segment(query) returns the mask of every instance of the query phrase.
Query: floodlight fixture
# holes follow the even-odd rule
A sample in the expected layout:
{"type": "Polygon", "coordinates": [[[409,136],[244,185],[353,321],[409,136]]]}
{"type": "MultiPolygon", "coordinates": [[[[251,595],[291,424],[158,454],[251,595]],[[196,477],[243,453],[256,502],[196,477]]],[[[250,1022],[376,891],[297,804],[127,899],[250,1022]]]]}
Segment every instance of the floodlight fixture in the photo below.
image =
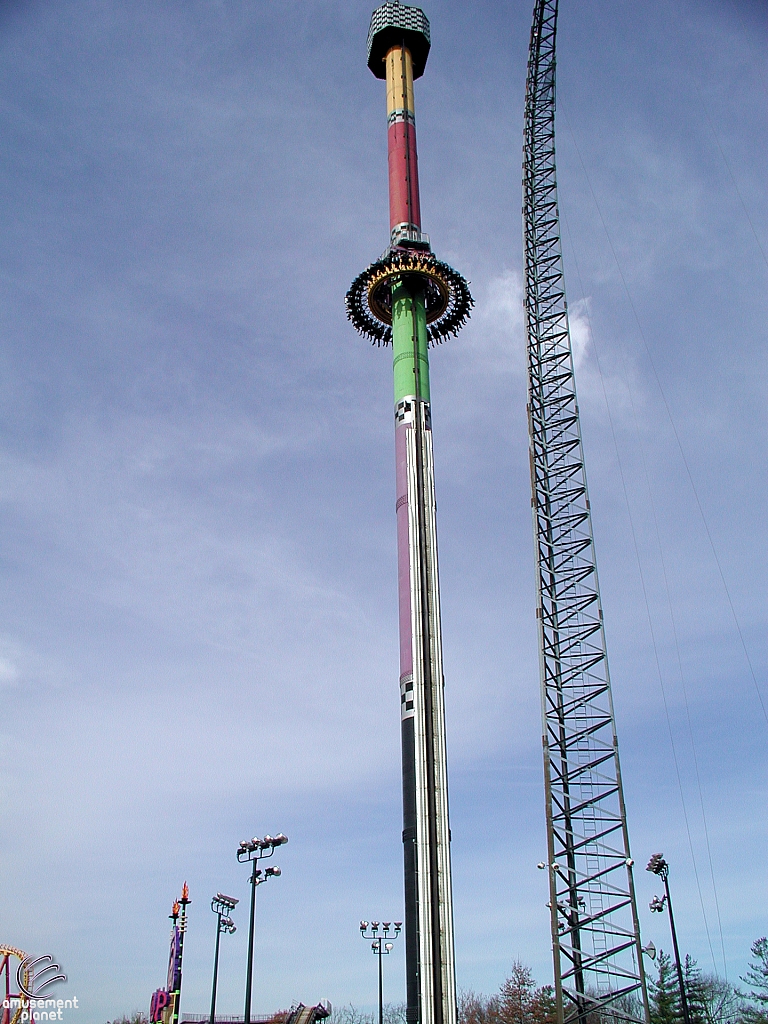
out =
{"type": "Polygon", "coordinates": [[[232,934],[236,931],[236,927],[232,919],[229,915],[239,901],[238,899],[218,892],[211,902],[211,909],[217,916],[217,922],[214,965],[211,1003],[210,1020],[215,1022],[215,1012],[218,974],[220,937],[222,932],[232,934]]]}
{"type": "Polygon", "coordinates": [[[662,877],[663,879],[668,870],[668,865],[664,858],[662,853],[654,853],[651,857],[646,867],[646,870],[662,877]]]}
{"type": "Polygon", "coordinates": [[[217,893],[214,902],[217,902],[231,911],[239,903],[239,899],[221,893],[217,893]]]}
{"type": "Polygon", "coordinates": [[[655,895],[649,906],[651,911],[662,913],[665,903],[668,911],[676,965],[684,1024],[690,1024],[690,1016],[687,996],[678,944],[675,925],[669,885],[669,866],[661,853],[655,853],[650,858],[646,870],[659,876],[664,881],[665,895],[660,899],[655,895]]]}
{"type": "MultiPolygon", "coordinates": [[[[383,972],[382,957],[390,953],[394,945],[393,941],[387,941],[390,937],[391,921],[381,923],[377,921],[368,922],[361,919],[360,924],[361,937],[373,940],[371,944],[371,951],[378,957],[379,1009],[379,1024],[383,1024],[383,972]],[[380,926],[384,934],[378,934],[380,926]]],[[[393,939],[398,937],[402,928],[402,922],[395,921],[393,939]]]]}
{"type": "Polygon", "coordinates": [[[276,866],[263,870],[257,866],[259,860],[273,856],[275,848],[288,842],[288,838],[282,832],[273,837],[267,833],[263,838],[255,837],[250,841],[241,842],[237,851],[238,862],[254,862],[250,879],[251,889],[247,970],[245,1000],[244,1024],[251,1024],[250,1017],[253,969],[253,948],[256,887],[268,879],[281,876],[281,869],[276,866]]]}

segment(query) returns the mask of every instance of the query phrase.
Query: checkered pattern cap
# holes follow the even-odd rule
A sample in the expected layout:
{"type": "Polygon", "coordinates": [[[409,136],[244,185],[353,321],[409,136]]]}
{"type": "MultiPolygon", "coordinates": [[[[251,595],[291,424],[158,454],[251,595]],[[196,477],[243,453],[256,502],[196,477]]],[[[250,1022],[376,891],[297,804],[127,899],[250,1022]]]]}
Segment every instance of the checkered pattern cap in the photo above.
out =
{"type": "Polygon", "coordinates": [[[420,8],[406,5],[393,0],[389,0],[373,12],[368,33],[368,66],[377,78],[385,79],[384,58],[390,48],[404,41],[411,52],[414,78],[420,77],[424,71],[430,47],[430,26],[427,17],[420,8]]]}

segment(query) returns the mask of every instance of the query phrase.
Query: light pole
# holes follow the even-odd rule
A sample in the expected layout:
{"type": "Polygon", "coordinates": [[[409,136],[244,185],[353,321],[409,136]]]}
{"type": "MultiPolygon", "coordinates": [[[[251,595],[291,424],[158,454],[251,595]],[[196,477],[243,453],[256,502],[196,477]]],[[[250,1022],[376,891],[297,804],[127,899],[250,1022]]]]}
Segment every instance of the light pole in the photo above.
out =
{"type": "Polygon", "coordinates": [[[663,912],[665,900],[668,908],[671,930],[684,1020],[684,1024],[690,1024],[690,1018],[681,962],[678,945],[675,926],[668,880],[669,868],[661,853],[655,853],[650,859],[646,869],[662,878],[665,888],[665,896],[661,898],[654,896],[649,906],[652,912],[663,912]]]}
{"type": "Polygon", "coordinates": [[[247,969],[245,999],[244,1024],[252,1024],[250,1015],[253,962],[253,948],[256,887],[271,877],[278,877],[281,873],[279,866],[268,867],[263,871],[258,866],[258,861],[272,856],[276,848],[288,842],[288,838],[281,833],[274,837],[267,835],[262,839],[255,837],[251,840],[245,840],[240,843],[237,852],[238,862],[253,862],[252,874],[249,880],[252,886],[251,893],[247,969]]]}
{"type": "Polygon", "coordinates": [[[217,986],[220,934],[224,932],[231,934],[236,931],[236,927],[229,914],[240,901],[236,898],[227,896],[218,892],[216,896],[211,902],[211,910],[217,914],[217,926],[213,978],[210,1018],[210,1024],[215,1024],[215,1010],[217,986]]]}
{"type": "MultiPolygon", "coordinates": [[[[383,1024],[383,978],[382,957],[389,954],[393,947],[393,943],[388,941],[391,922],[385,922],[381,924],[382,934],[378,934],[379,922],[372,922],[360,921],[360,928],[361,937],[373,940],[371,948],[374,954],[378,956],[378,985],[379,1007],[379,1024],[383,1024]],[[367,932],[370,926],[370,933],[367,932]]],[[[400,933],[402,926],[402,922],[395,922],[392,939],[396,939],[400,933]]]]}

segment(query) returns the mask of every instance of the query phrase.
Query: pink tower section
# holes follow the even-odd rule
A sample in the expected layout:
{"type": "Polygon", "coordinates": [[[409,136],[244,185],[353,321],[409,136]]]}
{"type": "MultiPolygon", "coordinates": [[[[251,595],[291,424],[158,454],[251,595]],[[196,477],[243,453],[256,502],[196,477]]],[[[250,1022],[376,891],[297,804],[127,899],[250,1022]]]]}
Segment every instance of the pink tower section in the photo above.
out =
{"type": "MultiPolygon", "coordinates": [[[[404,423],[399,423],[396,428],[395,444],[396,462],[396,498],[398,574],[399,620],[400,652],[400,680],[402,685],[407,677],[413,678],[412,619],[411,594],[411,566],[409,536],[409,520],[406,441],[406,431],[412,428],[404,423]]],[[[401,710],[406,713],[406,707],[401,710]]]]}
{"type": "Polygon", "coordinates": [[[388,126],[388,160],[389,184],[390,229],[402,224],[408,224],[420,229],[421,221],[415,124],[406,119],[398,119],[388,126]]]}

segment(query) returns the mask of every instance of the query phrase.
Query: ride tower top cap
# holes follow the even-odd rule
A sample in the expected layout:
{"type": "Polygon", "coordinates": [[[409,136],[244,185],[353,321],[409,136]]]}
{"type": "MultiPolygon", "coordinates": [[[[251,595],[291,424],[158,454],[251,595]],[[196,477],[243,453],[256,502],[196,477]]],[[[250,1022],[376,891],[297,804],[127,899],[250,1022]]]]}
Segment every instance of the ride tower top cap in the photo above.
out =
{"type": "Polygon", "coordinates": [[[391,48],[404,42],[411,53],[414,80],[423,74],[430,48],[430,25],[426,16],[420,8],[406,5],[393,0],[389,0],[373,12],[368,33],[368,67],[377,78],[385,80],[386,74],[384,61],[387,53],[391,48]]]}

